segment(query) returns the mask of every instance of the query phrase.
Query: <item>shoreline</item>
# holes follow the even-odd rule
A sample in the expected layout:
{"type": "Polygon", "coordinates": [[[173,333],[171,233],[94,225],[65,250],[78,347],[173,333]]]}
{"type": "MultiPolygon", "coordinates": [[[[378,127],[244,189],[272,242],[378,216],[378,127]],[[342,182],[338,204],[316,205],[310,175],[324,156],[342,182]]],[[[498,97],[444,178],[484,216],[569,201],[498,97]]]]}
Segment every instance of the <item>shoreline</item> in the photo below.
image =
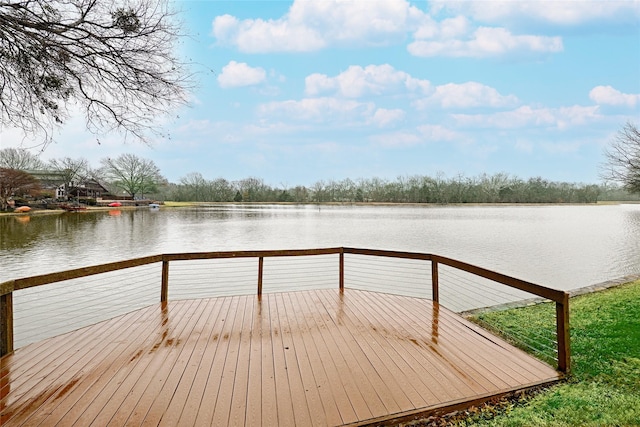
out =
{"type": "MultiPolygon", "coordinates": [[[[567,291],[569,294],[569,298],[593,293],[609,289],[620,286],[640,280],[640,274],[631,274],[602,282],[573,289],[567,291]]],[[[535,297],[522,300],[473,309],[460,312],[459,314],[466,318],[468,317],[490,312],[527,307],[550,301],[541,297],[535,297]]]]}
{"type": "MultiPolygon", "coordinates": [[[[595,203],[450,203],[446,204],[430,203],[408,203],[386,202],[310,202],[306,203],[288,202],[181,202],[167,201],[160,204],[160,208],[183,208],[225,206],[266,206],[270,205],[283,206],[353,206],[364,207],[368,206],[375,207],[417,207],[432,208],[455,207],[543,207],[568,206],[613,206],[630,204],[635,205],[640,205],[640,201],[602,201],[595,203]]],[[[0,217],[7,216],[22,216],[56,214],[67,213],[62,209],[34,209],[28,212],[0,212],[0,217]]],[[[148,209],[148,206],[121,206],[117,207],[99,206],[88,206],[83,212],[99,211],[120,210],[148,209]]]]}

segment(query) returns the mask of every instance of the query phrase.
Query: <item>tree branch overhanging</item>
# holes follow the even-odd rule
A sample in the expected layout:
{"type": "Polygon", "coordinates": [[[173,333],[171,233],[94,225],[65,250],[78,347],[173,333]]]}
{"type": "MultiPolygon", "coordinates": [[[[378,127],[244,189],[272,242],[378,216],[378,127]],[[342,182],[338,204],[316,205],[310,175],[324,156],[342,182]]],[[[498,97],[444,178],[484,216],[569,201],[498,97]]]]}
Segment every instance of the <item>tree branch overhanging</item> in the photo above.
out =
{"type": "Polygon", "coordinates": [[[80,109],[85,117],[87,129],[97,134],[115,130],[144,141],[157,132],[153,125],[158,117],[186,103],[186,92],[192,87],[191,76],[187,71],[185,63],[175,56],[174,50],[181,35],[167,0],[118,0],[111,2],[92,0],[36,0],[0,1],[0,124],[20,128],[28,135],[43,135],[46,143],[51,141],[52,130],[67,120],[75,109],[80,109]]]}

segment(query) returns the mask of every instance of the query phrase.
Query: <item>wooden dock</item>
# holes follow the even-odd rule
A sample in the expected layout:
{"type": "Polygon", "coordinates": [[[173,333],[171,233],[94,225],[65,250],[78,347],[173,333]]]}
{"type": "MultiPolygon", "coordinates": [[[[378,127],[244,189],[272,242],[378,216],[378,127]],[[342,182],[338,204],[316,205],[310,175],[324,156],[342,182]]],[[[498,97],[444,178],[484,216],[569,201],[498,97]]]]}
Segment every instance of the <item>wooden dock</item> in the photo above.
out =
{"type": "Polygon", "coordinates": [[[499,395],[559,380],[562,374],[430,300],[353,290],[332,289],[164,302],[119,317],[17,349],[0,359],[0,425],[7,426],[140,426],[324,426],[386,424],[468,406],[499,395]]]}

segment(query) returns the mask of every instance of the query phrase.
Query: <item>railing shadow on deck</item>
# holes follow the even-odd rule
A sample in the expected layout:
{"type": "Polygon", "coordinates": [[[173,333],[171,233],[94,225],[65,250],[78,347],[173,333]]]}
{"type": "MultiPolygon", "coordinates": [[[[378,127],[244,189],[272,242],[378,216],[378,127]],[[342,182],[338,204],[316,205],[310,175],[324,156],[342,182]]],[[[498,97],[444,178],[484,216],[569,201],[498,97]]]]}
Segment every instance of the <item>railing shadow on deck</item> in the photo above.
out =
{"type": "MultiPolygon", "coordinates": [[[[412,283],[410,291],[414,292],[416,286],[430,290],[430,295],[421,295],[441,304],[443,296],[448,300],[442,305],[447,306],[465,298],[481,306],[479,294],[503,293],[495,284],[501,285],[504,290],[523,291],[516,296],[522,299],[523,292],[555,302],[555,340],[557,368],[560,372],[568,373],[570,369],[569,318],[569,293],[542,286],[460,261],[434,254],[340,247],[317,249],[236,251],[218,252],[176,253],[150,256],[16,279],[0,283],[0,357],[14,351],[14,294],[45,285],[113,272],[126,271],[147,265],[161,265],[159,301],[163,302],[169,300],[169,284],[178,281],[177,277],[171,275],[170,271],[182,263],[190,262],[188,271],[197,270],[193,263],[208,260],[253,260],[245,272],[245,277],[253,276],[253,285],[258,297],[262,296],[265,278],[274,283],[279,281],[269,276],[270,270],[265,267],[265,259],[272,259],[276,274],[293,276],[289,280],[297,285],[306,278],[313,277],[313,283],[317,285],[316,277],[325,276],[321,284],[325,286],[338,285],[341,292],[347,287],[365,288],[377,281],[393,282],[401,288],[402,283],[412,283]],[[315,268],[305,264],[297,270],[286,264],[278,272],[276,260],[305,257],[317,258],[322,256],[337,257],[315,268]],[[460,289],[465,285],[473,282],[469,277],[481,278],[481,282],[474,283],[475,288],[468,288],[466,296],[460,289]],[[441,283],[444,270],[446,281],[444,289],[441,283]],[[390,260],[386,264],[376,260],[390,260]]],[[[185,278],[186,282],[201,280],[209,284],[213,276],[205,265],[201,277],[194,276],[185,278]]],[[[386,283],[384,290],[389,293],[390,284],[386,283]]],[[[227,279],[233,282],[237,279],[232,275],[227,279]]],[[[69,303],[73,295],[67,295],[69,303]]],[[[151,278],[150,284],[157,282],[151,278]]],[[[499,300],[489,300],[497,304],[499,300]]]]}

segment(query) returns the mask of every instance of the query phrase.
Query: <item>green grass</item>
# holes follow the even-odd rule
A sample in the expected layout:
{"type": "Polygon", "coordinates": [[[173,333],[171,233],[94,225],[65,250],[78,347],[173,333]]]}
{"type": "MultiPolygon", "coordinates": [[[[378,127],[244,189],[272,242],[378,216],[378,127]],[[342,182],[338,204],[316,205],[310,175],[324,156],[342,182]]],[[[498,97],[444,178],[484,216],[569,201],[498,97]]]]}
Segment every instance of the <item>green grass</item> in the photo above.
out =
{"type": "MultiPolygon", "coordinates": [[[[487,407],[476,411],[467,418],[451,422],[452,425],[471,426],[640,426],[640,280],[632,283],[604,291],[573,298],[570,302],[572,373],[567,381],[528,398],[487,407]]],[[[499,329],[505,327],[520,337],[530,338],[533,342],[540,341],[541,327],[548,335],[549,321],[553,322],[554,307],[548,303],[535,306],[485,314],[479,316],[482,323],[494,325],[499,329]]],[[[544,350],[541,357],[548,358],[549,354],[544,350]]]]}

